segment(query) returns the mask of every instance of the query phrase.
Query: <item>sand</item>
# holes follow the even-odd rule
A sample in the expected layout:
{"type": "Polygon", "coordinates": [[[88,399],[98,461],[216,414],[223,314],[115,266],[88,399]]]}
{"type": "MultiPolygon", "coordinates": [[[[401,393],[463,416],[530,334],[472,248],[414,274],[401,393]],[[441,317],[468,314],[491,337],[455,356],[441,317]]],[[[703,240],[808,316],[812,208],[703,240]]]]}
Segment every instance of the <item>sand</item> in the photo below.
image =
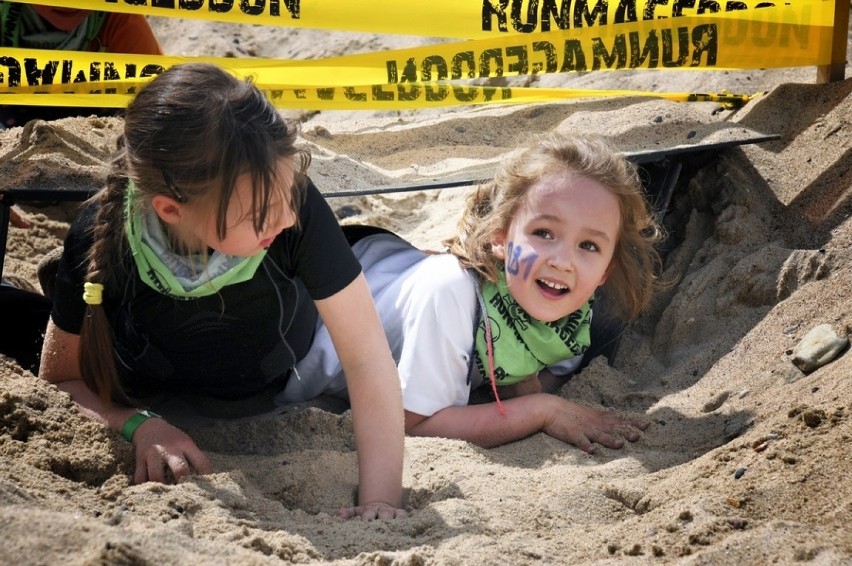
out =
{"type": "MultiPolygon", "coordinates": [[[[333,513],[353,501],[357,471],[350,417],[320,403],[291,409],[274,417],[186,423],[187,429],[212,459],[216,472],[171,485],[133,485],[130,447],[119,435],[87,419],[65,395],[0,355],[0,564],[274,564],[282,562],[350,564],[505,564],[634,563],[719,564],[852,564],[852,358],[848,352],[807,375],[792,364],[790,352],[809,330],[823,323],[845,338],[852,324],[852,80],[815,86],[815,68],[732,73],[619,72],[548,78],[540,83],[583,88],[642,88],[656,91],[767,92],[740,110],[723,110],[714,103],[679,104],[652,98],[588,99],[529,107],[479,108],[434,112],[290,113],[302,119],[304,140],[315,154],[311,174],[322,191],[387,186],[481,174],[527,132],[580,129],[609,135],[627,151],[756,133],[777,134],[778,140],[727,148],[689,169],[666,214],[666,276],[675,282],[625,334],[612,367],[600,357],[559,391],[562,396],[639,415],[652,423],[637,443],[589,456],[542,433],[494,450],[437,438],[407,438],[404,483],[409,518],[392,522],[341,521],[333,513]]],[[[120,120],[78,118],[0,132],[0,182],[5,186],[95,187],[100,183],[120,120]]],[[[167,54],[307,58],[415,45],[424,39],[311,32],[153,19],[167,54]]],[[[366,222],[392,228],[421,246],[435,248],[452,232],[467,188],[328,198],[345,222],[366,222]]],[[[4,271],[36,286],[36,262],[60,243],[76,205],[41,203],[19,207],[35,227],[11,230],[4,271]]]]}

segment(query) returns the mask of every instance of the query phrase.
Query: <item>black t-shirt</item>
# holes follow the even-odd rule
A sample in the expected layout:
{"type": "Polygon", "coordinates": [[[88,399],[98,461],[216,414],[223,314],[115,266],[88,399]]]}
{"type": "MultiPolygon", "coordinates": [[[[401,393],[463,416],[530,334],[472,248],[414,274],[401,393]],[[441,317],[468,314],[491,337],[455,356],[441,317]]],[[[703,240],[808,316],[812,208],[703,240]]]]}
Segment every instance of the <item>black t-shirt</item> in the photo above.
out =
{"type": "MultiPolygon", "coordinates": [[[[350,284],[360,272],[360,268],[329,206],[313,184],[309,183],[306,200],[299,213],[301,227],[284,230],[274,241],[252,279],[224,287],[219,293],[198,299],[178,300],[159,293],[140,280],[133,261],[128,254],[127,265],[130,275],[123,289],[104,289],[104,307],[113,329],[116,358],[125,391],[131,395],[146,395],[166,391],[199,394],[225,398],[250,396],[270,386],[285,383],[292,365],[306,354],[312,341],[318,315],[313,301],[330,297],[350,284]]],[[[52,319],[58,328],[79,335],[86,306],[82,299],[87,254],[92,242],[90,227],[99,206],[91,203],[70,227],[57,277],[52,319]]]]}

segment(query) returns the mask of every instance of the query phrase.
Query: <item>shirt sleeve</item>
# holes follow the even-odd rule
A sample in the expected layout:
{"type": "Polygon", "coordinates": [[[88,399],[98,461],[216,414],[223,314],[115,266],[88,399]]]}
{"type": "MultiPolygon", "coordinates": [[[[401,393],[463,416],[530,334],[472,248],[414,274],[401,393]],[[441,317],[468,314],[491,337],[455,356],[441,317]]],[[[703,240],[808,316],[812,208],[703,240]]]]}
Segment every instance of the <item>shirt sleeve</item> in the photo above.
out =
{"type": "Polygon", "coordinates": [[[399,299],[407,304],[403,322],[403,347],[398,366],[402,388],[404,409],[420,415],[431,416],[442,409],[452,406],[463,406],[468,403],[471,386],[468,377],[477,305],[474,281],[459,265],[457,259],[450,255],[432,256],[419,264],[419,273],[409,278],[399,299]]]}
{"type": "Polygon", "coordinates": [[[312,182],[308,182],[305,202],[300,210],[300,228],[291,230],[288,240],[294,262],[294,273],[301,278],[312,299],[319,300],[330,297],[346,287],[361,273],[361,268],[330,206],[312,182]]]}
{"type": "Polygon", "coordinates": [[[97,36],[101,44],[100,48],[110,53],[137,54],[145,54],[162,55],[162,50],[145,16],[137,14],[111,13],[107,18],[101,31],[97,36]]]}

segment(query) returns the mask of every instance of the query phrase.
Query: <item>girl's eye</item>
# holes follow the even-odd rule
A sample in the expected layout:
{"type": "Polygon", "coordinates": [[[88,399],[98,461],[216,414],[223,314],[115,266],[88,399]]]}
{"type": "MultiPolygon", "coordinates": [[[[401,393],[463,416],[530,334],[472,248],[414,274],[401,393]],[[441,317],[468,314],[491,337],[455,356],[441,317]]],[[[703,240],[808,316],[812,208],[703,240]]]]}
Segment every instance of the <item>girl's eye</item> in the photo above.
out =
{"type": "Polygon", "coordinates": [[[584,241],[586,242],[581,243],[580,247],[585,250],[594,252],[599,251],[599,249],[597,245],[593,242],[589,241],[584,241]]]}
{"type": "Polygon", "coordinates": [[[532,234],[535,236],[545,239],[552,239],[553,237],[552,233],[550,231],[543,229],[535,229],[537,230],[533,230],[532,234]]]}

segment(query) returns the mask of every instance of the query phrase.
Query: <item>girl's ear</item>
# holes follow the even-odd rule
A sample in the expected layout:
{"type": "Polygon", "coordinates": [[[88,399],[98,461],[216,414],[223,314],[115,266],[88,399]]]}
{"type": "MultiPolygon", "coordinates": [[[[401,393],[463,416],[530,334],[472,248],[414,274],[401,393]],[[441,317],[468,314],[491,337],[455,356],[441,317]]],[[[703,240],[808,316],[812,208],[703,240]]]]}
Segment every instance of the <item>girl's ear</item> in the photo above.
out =
{"type": "Polygon", "coordinates": [[[505,261],[505,231],[501,230],[491,241],[491,251],[493,256],[498,260],[505,261]]]}
{"type": "Polygon", "coordinates": [[[171,225],[178,225],[183,217],[184,213],[183,206],[174,199],[164,195],[155,195],[151,202],[152,206],[160,219],[165,223],[171,225]]]}

